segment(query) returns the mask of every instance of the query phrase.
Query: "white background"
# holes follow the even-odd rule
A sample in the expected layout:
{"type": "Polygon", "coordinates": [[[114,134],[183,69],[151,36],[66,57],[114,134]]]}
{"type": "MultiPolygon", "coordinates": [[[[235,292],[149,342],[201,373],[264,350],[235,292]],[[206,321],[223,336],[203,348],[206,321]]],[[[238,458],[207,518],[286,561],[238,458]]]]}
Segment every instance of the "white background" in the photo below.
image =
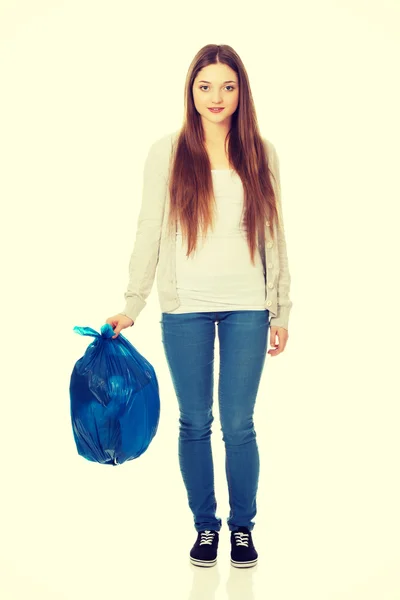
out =
{"type": "MultiPolygon", "coordinates": [[[[1,387],[1,503],[0,592],[2,600],[91,600],[171,597],[175,600],[370,600],[400,599],[399,385],[398,247],[399,213],[399,46],[400,10],[398,2],[338,1],[193,3],[173,1],[152,3],[89,1],[2,0],[0,7],[0,166],[3,353],[1,387]],[[135,326],[123,333],[155,367],[161,391],[160,427],[145,455],[115,468],[88,462],[76,453],[69,414],[69,381],[74,364],[93,340],[73,333],[75,324],[99,330],[107,318],[122,310],[141,197],[143,162],[152,142],[182,125],[184,79],[194,54],[207,43],[228,43],[239,53],[248,71],[261,134],[273,142],[280,157],[282,196],[293,298],[287,347],[281,355],[267,358],[256,406],[255,419],[261,466],[254,544],[259,554],[258,568],[246,570],[233,569],[229,563],[228,497],[216,394],[212,437],[219,518],[223,519],[217,568],[197,569],[189,564],[189,550],[197,538],[178,464],[178,407],[162,346],[156,284],[135,326]]],[[[218,380],[219,348],[216,338],[215,388],[218,380]]]]}

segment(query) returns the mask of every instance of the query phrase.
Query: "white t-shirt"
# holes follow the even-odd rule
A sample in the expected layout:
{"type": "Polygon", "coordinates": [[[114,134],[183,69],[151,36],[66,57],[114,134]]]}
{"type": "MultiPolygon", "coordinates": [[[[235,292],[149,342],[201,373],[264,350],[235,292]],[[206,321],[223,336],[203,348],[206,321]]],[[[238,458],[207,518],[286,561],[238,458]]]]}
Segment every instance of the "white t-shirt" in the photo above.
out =
{"type": "Polygon", "coordinates": [[[265,280],[263,263],[257,246],[255,256],[255,266],[252,265],[242,215],[244,203],[244,192],[242,182],[238,174],[233,170],[212,170],[212,176],[216,201],[216,214],[214,230],[209,229],[205,238],[199,232],[196,251],[188,259],[186,255],[187,241],[182,244],[182,235],[179,220],[177,226],[176,263],[177,291],[182,305],[170,313],[204,312],[246,310],[265,310],[265,280]]]}

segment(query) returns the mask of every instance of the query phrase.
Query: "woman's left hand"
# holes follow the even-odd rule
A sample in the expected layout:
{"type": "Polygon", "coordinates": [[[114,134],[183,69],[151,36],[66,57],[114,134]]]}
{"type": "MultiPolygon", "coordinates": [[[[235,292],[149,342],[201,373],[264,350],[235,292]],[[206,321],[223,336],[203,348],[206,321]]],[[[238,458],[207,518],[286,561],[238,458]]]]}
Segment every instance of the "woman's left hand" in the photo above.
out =
{"type": "Polygon", "coordinates": [[[285,348],[289,335],[288,330],[282,327],[270,326],[270,344],[275,348],[268,350],[268,355],[275,356],[282,352],[285,348]],[[276,343],[276,338],[278,338],[278,343],[276,343]]]}

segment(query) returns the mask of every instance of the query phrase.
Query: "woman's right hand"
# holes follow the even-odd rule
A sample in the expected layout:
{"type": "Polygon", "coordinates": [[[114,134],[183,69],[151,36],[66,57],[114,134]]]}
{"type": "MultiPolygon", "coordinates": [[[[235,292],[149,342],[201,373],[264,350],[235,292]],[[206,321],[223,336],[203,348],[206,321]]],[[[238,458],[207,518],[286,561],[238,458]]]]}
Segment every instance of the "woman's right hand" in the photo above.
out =
{"type": "Polygon", "coordinates": [[[112,339],[115,339],[119,334],[122,329],[132,326],[134,322],[129,316],[123,315],[119,313],[112,317],[108,318],[105,322],[111,325],[115,331],[115,335],[112,336],[112,339]]]}

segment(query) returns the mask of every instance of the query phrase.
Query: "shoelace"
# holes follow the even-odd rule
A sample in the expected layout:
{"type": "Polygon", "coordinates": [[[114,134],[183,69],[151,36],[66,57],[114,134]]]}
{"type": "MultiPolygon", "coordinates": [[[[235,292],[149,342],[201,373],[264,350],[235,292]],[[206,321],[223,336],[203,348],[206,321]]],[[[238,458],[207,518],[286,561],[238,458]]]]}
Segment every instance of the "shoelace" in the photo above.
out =
{"type": "Polygon", "coordinates": [[[244,546],[248,547],[248,542],[249,534],[242,532],[234,532],[234,536],[236,545],[239,546],[244,546]]]}
{"type": "Polygon", "coordinates": [[[216,533],[209,530],[205,530],[204,532],[201,532],[201,538],[200,545],[205,544],[212,544],[215,534],[216,533]]]}

